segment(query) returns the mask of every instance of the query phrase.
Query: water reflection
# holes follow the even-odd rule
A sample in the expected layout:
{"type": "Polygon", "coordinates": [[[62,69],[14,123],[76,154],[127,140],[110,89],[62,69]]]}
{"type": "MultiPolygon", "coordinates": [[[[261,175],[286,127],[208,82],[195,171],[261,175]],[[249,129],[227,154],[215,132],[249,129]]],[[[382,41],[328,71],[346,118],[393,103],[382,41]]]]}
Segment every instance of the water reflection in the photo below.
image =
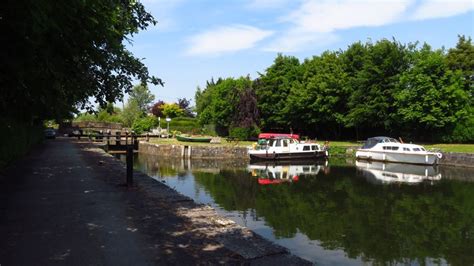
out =
{"type": "Polygon", "coordinates": [[[356,161],[356,166],[369,181],[373,183],[385,184],[394,183],[416,184],[425,181],[437,181],[441,179],[442,175],[440,174],[438,169],[433,166],[406,164],[377,162],[360,161],[356,161]]]}
{"type": "Polygon", "coordinates": [[[317,175],[323,166],[325,169],[327,166],[327,160],[322,165],[312,162],[296,164],[278,164],[266,162],[260,163],[249,164],[247,168],[253,177],[257,177],[258,184],[265,185],[298,182],[300,175],[317,175]]]}
{"type": "MultiPolygon", "coordinates": [[[[348,164],[344,161],[335,161],[294,165],[263,164],[257,165],[236,161],[208,160],[175,160],[140,154],[135,166],[200,202],[212,205],[222,214],[251,229],[265,237],[288,248],[295,254],[321,264],[439,264],[474,265],[474,183],[461,181],[454,178],[458,173],[447,168],[421,168],[405,165],[382,164],[360,165],[348,164]],[[271,180],[283,180],[277,185],[260,185],[261,178],[271,180]],[[394,185],[386,180],[408,180],[409,185],[394,185]],[[428,178],[429,182],[417,182],[428,178]],[[446,180],[445,175],[452,177],[446,180]]],[[[472,170],[463,170],[463,175],[474,175],[472,170]]]]}

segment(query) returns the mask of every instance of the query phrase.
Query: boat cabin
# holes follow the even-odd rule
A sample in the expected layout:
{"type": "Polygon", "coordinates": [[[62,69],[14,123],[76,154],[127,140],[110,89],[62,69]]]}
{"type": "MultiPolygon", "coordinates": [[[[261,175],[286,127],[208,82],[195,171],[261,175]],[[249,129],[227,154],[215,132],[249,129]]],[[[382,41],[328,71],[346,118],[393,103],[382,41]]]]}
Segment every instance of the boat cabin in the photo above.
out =
{"type": "Polygon", "coordinates": [[[375,146],[376,144],[381,143],[388,143],[386,144],[395,143],[400,143],[399,141],[393,138],[387,137],[371,137],[373,138],[368,138],[367,140],[362,147],[362,149],[369,149],[375,146]]]}

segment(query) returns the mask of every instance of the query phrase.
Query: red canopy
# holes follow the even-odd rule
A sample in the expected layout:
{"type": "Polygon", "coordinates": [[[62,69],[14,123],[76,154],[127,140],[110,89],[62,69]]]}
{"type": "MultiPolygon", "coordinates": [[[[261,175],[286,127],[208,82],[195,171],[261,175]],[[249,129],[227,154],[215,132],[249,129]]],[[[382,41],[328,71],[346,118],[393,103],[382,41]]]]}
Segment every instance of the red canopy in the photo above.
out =
{"type": "Polygon", "coordinates": [[[258,137],[260,139],[268,139],[280,137],[285,137],[292,138],[298,140],[299,140],[300,136],[297,134],[293,134],[275,133],[260,133],[258,137]]]}

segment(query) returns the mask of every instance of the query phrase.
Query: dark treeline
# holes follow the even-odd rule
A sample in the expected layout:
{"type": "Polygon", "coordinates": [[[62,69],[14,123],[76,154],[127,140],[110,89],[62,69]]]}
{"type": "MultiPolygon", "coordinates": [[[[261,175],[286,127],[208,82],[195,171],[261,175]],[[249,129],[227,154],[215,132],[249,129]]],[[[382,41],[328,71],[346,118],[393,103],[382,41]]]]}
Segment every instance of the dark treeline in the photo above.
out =
{"type": "Polygon", "coordinates": [[[381,135],[388,135],[409,140],[455,142],[474,142],[474,111],[473,107],[474,75],[474,47],[470,37],[459,36],[457,46],[448,50],[440,49],[433,49],[427,44],[402,44],[395,40],[381,40],[375,43],[354,43],[345,50],[335,51],[327,51],[318,56],[306,59],[301,63],[297,58],[290,56],[278,55],[271,66],[255,80],[245,77],[210,80],[204,89],[198,88],[195,99],[198,118],[202,124],[215,124],[220,133],[247,137],[262,131],[292,132],[322,139],[355,139],[360,140],[370,136],[381,135]]]}
{"type": "Polygon", "coordinates": [[[132,89],[134,79],[146,83],[160,84],[161,80],[151,76],[143,63],[126,49],[125,44],[129,37],[156,21],[146,10],[142,4],[134,0],[73,0],[63,1],[45,0],[41,1],[31,0],[7,0],[2,2],[0,15],[2,26],[2,44],[0,80],[0,137],[10,143],[10,147],[6,148],[0,144],[0,165],[25,151],[29,145],[23,148],[29,139],[41,139],[41,129],[43,121],[47,119],[61,120],[72,117],[73,112],[80,108],[93,107],[87,101],[93,96],[101,106],[122,98],[124,93],[132,89]]]}

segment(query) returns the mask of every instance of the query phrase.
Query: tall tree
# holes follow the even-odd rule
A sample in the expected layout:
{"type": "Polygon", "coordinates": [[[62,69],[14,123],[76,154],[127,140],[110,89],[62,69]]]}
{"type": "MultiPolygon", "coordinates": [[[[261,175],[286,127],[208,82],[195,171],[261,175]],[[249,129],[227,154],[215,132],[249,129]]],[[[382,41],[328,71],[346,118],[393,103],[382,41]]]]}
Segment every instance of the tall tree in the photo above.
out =
{"type": "Polygon", "coordinates": [[[452,129],[467,113],[466,106],[469,102],[469,94],[463,89],[462,74],[458,71],[454,72],[449,69],[442,50],[432,51],[430,46],[426,44],[418,51],[414,52],[412,66],[400,76],[400,80],[395,98],[395,102],[396,112],[393,113],[394,121],[397,121],[404,134],[413,138],[423,139],[433,141],[438,139],[445,134],[449,134],[448,130],[452,129]]]}
{"type": "Polygon", "coordinates": [[[405,46],[394,40],[391,41],[384,39],[373,44],[368,42],[365,46],[365,52],[358,43],[346,51],[351,56],[353,53],[352,49],[356,50],[359,58],[362,62],[351,62],[356,68],[347,70],[352,93],[349,99],[348,104],[350,109],[346,118],[347,126],[365,129],[365,135],[379,134],[389,131],[392,127],[393,122],[390,118],[390,114],[394,111],[394,97],[395,87],[399,79],[400,74],[404,72],[409,66],[409,54],[408,50],[405,46]]]}
{"type": "Polygon", "coordinates": [[[132,91],[130,93],[130,99],[131,101],[135,101],[142,113],[146,113],[149,109],[149,105],[154,101],[155,97],[148,88],[147,86],[143,85],[140,84],[133,87],[132,91]]]}
{"type": "Polygon", "coordinates": [[[232,78],[222,79],[215,83],[212,82],[207,84],[207,87],[203,90],[198,89],[196,93],[196,109],[198,114],[198,118],[201,124],[214,124],[219,134],[227,134],[229,128],[233,123],[234,114],[238,111],[237,107],[239,102],[239,97],[244,89],[250,87],[252,82],[249,78],[242,77],[237,79],[232,78]]]}
{"type": "Polygon", "coordinates": [[[302,81],[295,83],[291,90],[286,107],[286,111],[292,124],[293,129],[311,136],[339,138],[344,125],[344,119],[348,110],[347,106],[347,102],[349,95],[346,84],[347,79],[339,52],[331,52],[327,51],[320,56],[316,56],[311,59],[307,59],[302,65],[304,71],[302,81]]]}
{"type": "Polygon", "coordinates": [[[288,131],[291,124],[285,112],[285,108],[288,96],[293,85],[297,81],[301,80],[302,73],[299,61],[296,57],[289,56],[285,56],[278,54],[274,61],[273,65],[268,68],[264,74],[260,74],[260,76],[254,85],[258,101],[258,106],[262,120],[262,127],[267,130],[279,130],[288,131]]]}
{"type": "Polygon", "coordinates": [[[474,91],[474,47],[471,37],[459,36],[458,42],[455,48],[450,48],[446,57],[448,66],[454,71],[459,70],[463,73],[463,77],[465,84],[465,89],[469,91],[472,95],[474,91]]]}
{"type": "Polygon", "coordinates": [[[149,75],[147,68],[125,48],[129,37],[156,22],[139,1],[131,0],[78,0],[62,1],[46,0],[42,1],[28,0],[7,0],[2,5],[2,34],[4,39],[2,48],[0,69],[1,81],[0,113],[6,114],[13,119],[33,122],[48,118],[60,118],[66,116],[78,105],[84,107],[94,107],[88,104],[88,99],[93,96],[101,106],[121,98],[123,93],[131,90],[133,80],[139,80],[143,83],[161,84],[161,80],[149,75]]]}

